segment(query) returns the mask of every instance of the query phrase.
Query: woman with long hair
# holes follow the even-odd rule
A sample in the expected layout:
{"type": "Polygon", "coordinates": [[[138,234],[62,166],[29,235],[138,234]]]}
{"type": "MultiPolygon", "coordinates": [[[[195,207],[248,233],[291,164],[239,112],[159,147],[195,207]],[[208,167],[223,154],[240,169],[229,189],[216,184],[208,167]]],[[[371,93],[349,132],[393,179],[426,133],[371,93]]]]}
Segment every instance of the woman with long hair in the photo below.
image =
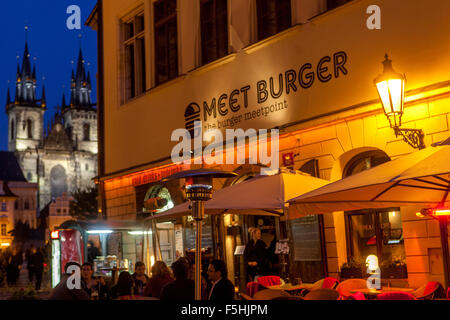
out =
{"type": "Polygon", "coordinates": [[[111,299],[116,299],[121,297],[122,296],[128,296],[133,294],[133,287],[134,283],[132,278],[129,272],[125,271],[124,271],[120,273],[117,284],[111,288],[110,295],[111,299]]]}
{"type": "Polygon", "coordinates": [[[170,271],[165,262],[161,261],[156,261],[152,268],[152,276],[147,283],[147,285],[144,292],[144,296],[148,296],[156,298],[160,298],[162,287],[168,283],[175,281],[170,271]]]}

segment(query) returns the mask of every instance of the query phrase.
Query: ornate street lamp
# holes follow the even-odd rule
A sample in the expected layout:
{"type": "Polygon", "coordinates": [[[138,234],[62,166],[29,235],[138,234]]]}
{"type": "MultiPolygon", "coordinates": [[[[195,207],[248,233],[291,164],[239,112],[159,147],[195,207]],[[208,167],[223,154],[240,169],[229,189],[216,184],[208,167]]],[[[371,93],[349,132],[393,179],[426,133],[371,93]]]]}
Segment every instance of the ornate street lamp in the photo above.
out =
{"type": "Polygon", "coordinates": [[[164,179],[163,181],[173,180],[174,179],[185,178],[186,182],[186,196],[192,205],[192,215],[196,222],[196,240],[195,263],[195,300],[201,300],[201,241],[202,229],[201,222],[204,218],[204,202],[210,200],[212,197],[212,186],[213,178],[226,178],[236,176],[236,173],[209,169],[197,169],[195,170],[191,170],[179,172],[164,179]]]}
{"type": "Polygon", "coordinates": [[[412,129],[400,128],[401,124],[401,118],[403,114],[404,102],[404,94],[406,78],[405,75],[395,72],[392,66],[392,60],[389,59],[387,53],[383,62],[384,67],[383,74],[379,75],[374,81],[376,87],[382,104],[383,110],[390,123],[390,127],[394,129],[396,137],[400,135],[404,138],[402,139],[414,148],[422,149],[425,148],[424,141],[424,132],[420,129],[412,129]]]}

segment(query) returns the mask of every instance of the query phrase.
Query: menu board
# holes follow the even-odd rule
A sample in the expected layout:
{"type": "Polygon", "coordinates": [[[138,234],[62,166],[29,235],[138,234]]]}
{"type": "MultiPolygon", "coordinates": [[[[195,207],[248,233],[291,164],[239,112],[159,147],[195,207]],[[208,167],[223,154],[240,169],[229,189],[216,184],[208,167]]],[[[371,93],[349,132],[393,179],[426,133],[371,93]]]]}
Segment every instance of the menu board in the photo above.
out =
{"type": "Polygon", "coordinates": [[[121,232],[115,232],[108,235],[107,250],[107,255],[114,255],[119,258],[121,258],[120,253],[120,246],[122,238],[122,236],[121,232]]]}
{"type": "MultiPolygon", "coordinates": [[[[209,225],[204,225],[202,228],[202,248],[213,247],[213,242],[211,230],[211,226],[209,225]]],[[[185,248],[188,249],[194,249],[196,240],[195,229],[193,228],[186,228],[185,230],[186,244],[185,248]]]]}
{"type": "Polygon", "coordinates": [[[176,259],[177,259],[183,256],[183,238],[182,231],[183,229],[181,224],[177,224],[174,226],[175,238],[175,243],[176,255],[176,259]]]}
{"type": "Polygon", "coordinates": [[[318,215],[313,215],[297,219],[291,221],[292,235],[293,241],[294,261],[322,261],[321,252],[321,246],[320,237],[318,215]]]}

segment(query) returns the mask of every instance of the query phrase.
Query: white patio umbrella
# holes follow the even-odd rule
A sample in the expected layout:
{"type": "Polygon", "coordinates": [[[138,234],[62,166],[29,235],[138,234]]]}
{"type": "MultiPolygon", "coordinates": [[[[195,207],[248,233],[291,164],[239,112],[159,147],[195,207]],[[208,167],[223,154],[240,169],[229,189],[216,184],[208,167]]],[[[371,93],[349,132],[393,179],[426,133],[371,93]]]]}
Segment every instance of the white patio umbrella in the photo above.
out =
{"type": "MultiPolygon", "coordinates": [[[[229,214],[252,215],[265,215],[278,216],[283,215],[287,200],[294,197],[325,185],[329,183],[329,181],[313,177],[304,173],[293,171],[282,171],[274,175],[263,175],[257,176],[249,180],[224,188],[214,192],[212,200],[205,203],[205,212],[210,215],[226,213],[229,214]]],[[[191,214],[190,204],[187,201],[163,213],[155,215],[146,219],[170,219],[191,214]]]]}
{"type": "Polygon", "coordinates": [[[366,208],[398,207],[409,205],[419,205],[425,207],[450,206],[450,138],[443,142],[383,164],[373,168],[343,179],[289,200],[289,209],[288,218],[293,219],[307,215],[339,211],[356,210],[366,208]]]}

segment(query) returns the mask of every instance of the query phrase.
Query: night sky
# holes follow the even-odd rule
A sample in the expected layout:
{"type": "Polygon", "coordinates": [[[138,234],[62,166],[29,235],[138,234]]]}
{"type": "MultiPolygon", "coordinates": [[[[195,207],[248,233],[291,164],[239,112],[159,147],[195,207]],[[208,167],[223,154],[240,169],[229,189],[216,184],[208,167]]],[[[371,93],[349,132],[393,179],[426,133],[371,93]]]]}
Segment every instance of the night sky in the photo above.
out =
{"type": "Polygon", "coordinates": [[[92,86],[91,100],[96,103],[97,43],[97,32],[84,25],[89,15],[96,4],[96,0],[16,0],[14,1],[3,1],[0,16],[1,43],[0,56],[0,150],[7,150],[7,143],[8,119],[5,111],[6,95],[9,81],[11,99],[14,99],[17,59],[19,55],[21,67],[26,36],[25,25],[29,28],[27,34],[31,61],[36,63],[37,92],[37,99],[41,98],[43,80],[45,76],[45,83],[47,103],[47,110],[45,114],[46,121],[50,120],[56,111],[55,107],[61,103],[63,91],[66,97],[66,102],[70,102],[70,84],[72,68],[76,68],[80,43],[80,39],[87,70],[91,72],[92,86]],[[70,15],[65,12],[70,5],[78,5],[81,10],[81,29],[68,30],[66,22],[70,15]]]}

